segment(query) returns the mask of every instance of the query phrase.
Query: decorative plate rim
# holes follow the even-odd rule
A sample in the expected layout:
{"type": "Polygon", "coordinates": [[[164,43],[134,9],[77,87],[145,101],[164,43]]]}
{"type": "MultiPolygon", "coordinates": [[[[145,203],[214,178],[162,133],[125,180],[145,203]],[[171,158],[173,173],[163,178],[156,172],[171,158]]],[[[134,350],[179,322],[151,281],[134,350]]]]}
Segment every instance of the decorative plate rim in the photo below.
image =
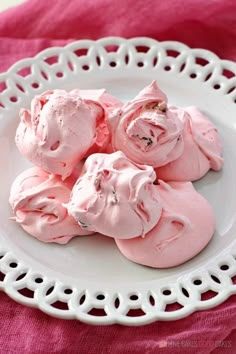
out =
{"type": "MultiPolygon", "coordinates": [[[[38,308],[49,315],[65,319],[75,319],[92,324],[104,324],[143,325],[158,320],[174,320],[182,318],[198,310],[208,309],[218,305],[227,299],[231,295],[236,293],[236,244],[236,240],[213,260],[207,262],[207,269],[199,268],[190,275],[184,275],[164,288],[156,285],[152,288],[141,286],[138,292],[123,291],[118,293],[76,288],[71,289],[60,281],[38,273],[29,265],[22,260],[18,260],[11,250],[6,249],[0,238],[0,290],[4,291],[12,298],[20,303],[38,308]],[[206,300],[202,300],[202,295],[210,291],[215,292],[215,296],[206,300]],[[173,311],[167,311],[167,307],[172,304],[176,305],[173,311]]],[[[138,37],[130,39],[126,39],[119,37],[107,37],[95,41],[91,40],[79,40],[62,47],[53,47],[44,50],[32,58],[25,58],[12,65],[5,73],[0,74],[0,83],[4,83],[0,98],[0,127],[4,120],[1,114],[21,106],[26,97],[31,97],[39,92],[41,83],[48,85],[52,83],[63,82],[63,78],[73,77],[78,74],[85,75],[97,70],[114,70],[118,69],[139,70],[148,69],[156,71],[160,69],[175,72],[182,76],[187,75],[194,80],[200,80],[208,87],[219,92],[232,104],[236,104],[236,63],[228,60],[222,60],[209,50],[199,49],[192,49],[182,43],[174,41],[161,42],[147,37],[138,37]],[[37,83],[39,77],[41,81],[37,83]]]]}

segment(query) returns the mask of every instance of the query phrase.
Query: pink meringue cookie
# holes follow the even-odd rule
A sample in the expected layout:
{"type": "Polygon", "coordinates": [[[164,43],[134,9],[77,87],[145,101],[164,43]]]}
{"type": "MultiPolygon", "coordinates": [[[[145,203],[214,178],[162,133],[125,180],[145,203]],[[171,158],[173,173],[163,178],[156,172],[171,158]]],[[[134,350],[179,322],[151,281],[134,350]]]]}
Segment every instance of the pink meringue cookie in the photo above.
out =
{"type": "Polygon", "coordinates": [[[71,93],[76,93],[90,106],[94,105],[99,109],[101,113],[97,115],[96,124],[96,140],[92,147],[91,147],[87,153],[87,157],[88,156],[93,153],[102,152],[107,152],[110,141],[110,134],[107,125],[107,117],[110,111],[123,105],[123,103],[115,97],[111,95],[104,89],[84,90],[76,89],[71,91],[71,93]]]}
{"type": "Polygon", "coordinates": [[[117,239],[115,240],[118,247],[122,254],[130,260],[140,264],[156,268],[164,268],[173,267],[182,264],[196,255],[206,246],[214,234],[215,222],[213,211],[210,205],[200,194],[195,191],[191,182],[171,182],[168,184],[159,179],[160,184],[156,186],[163,204],[163,212],[159,221],[153,229],[143,238],[139,237],[125,240],[117,239]]]}
{"type": "Polygon", "coordinates": [[[75,89],[70,92],[72,93],[77,93],[80,97],[86,101],[94,102],[100,105],[105,108],[113,108],[122,106],[123,104],[120,100],[115,97],[111,95],[104,89],[85,89],[83,90],[79,89],[75,89]]]}
{"type": "Polygon", "coordinates": [[[159,195],[157,190],[153,183],[156,178],[153,167],[144,165],[138,165],[132,162],[121,152],[117,152],[110,154],[92,154],[86,161],[81,175],[72,190],[71,199],[67,205],[68,213],[76,219],[80,225],[88,230],[101,233],[107,236],[122,238],[130,238],[139,236],[143,236],[155,226],[159,219],[162,211],[162,206],[159,200],[159,195]]]}
{"type": "Polygon", "coordinates": [[[101,113],[101,109],[95,105],[89,107],[76,93],[68,93],[63,90],[46,91],[41,95],[34,98],[31,104],[31,111],[24,109],[20,110],[20,123],[16,132],[16,144],[20,152],[30,161],[37,166],[51,173],[58,174],[64,179],[69,176],[79,161],[84,158],[88,150],[94,143],[96,139],[96,123],[97,115],[101,113]]]}
{"type": "Polygon", "coordinates": [[[167,98],[163,92],[158,88],[154,80],[150,85],[145,88],[135,97],[133,101],[126,103],[122,108],[114,110],[108,118],[108,126],[111,131],[111,143],[114,151],[120,150],[124,152],[128,158],[137,163],[150,165],[154,167],[162,166],[178,158],[182,153],[184,148],[182,138],[183,124],[176,113],[171,111],[167,107],[167,98]]]}
{"type": "Polygon", "coordinates": [[[217,129],[212,122],[195,107],[190,106],[183,109],[174,107],[171,107],[170,110],[177,112],[184,125],[183,142],[184,140],[184,149],[182,155],[177,159],[164,166],[157,168],[156,171],[158,178],[167,181],[194,181],[199,179],[202,177],[211,169],[218,171],[222,168],[223,164],[222,151],[222,144],[217,129]]]}
{"type": "Polygon", "coordinates": [[[44,242],[54,242],[64,244],[68,242],[73,237],[79,235],[87,235],[92,233],[80,228],[78,224],[68,213],[66,209],[62,204],[68,202],[72,188],[78,176],[75,170],[71,176],[63,182],[58,176],[50,174],[36,167],[33,167],[21,173],[15,180],[11,188],[9,201],[14,213],[15,217],[11,218],[21,225],[26,232],[44,242]]]}

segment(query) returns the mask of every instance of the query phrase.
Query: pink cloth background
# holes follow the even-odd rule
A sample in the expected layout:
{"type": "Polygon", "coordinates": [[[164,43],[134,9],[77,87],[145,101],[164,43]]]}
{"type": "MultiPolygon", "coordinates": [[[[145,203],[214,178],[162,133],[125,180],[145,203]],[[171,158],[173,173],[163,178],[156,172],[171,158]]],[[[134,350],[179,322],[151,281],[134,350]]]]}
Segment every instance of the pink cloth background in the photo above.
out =
{"type": "MultiPolygon", "coordinates": [[[[162,40],[179,40],[192,47],[206,48],[215,52],[222,58],[236,60],[236,0],[167,0],[163,1],[149,0],[121,0],[117,1],[105,0],[79,0],[75,1],[55,0],[31,0],[16,8],[13,8],[0,14],[0,71],[4,71],[17,60],[34,55],[46,47],[65,44],[74,39],[97,38],[113,35],[126,37],[147,36],[162,40]]],[[[35,309],[28,308],[16,303],[0,291],[0,353],[122,353],[191,353],[196,352],[200,354],[212,353],[216,354],[225,353],[229,354],[235,353],[236,343],[236,296],[232,296],[223,304],[213,309],[202,312],[197,312],[182,320],[170,322],[158,322],[145,326],[135,328],[116,325],[110,326],[91,326],[75,321],[67,321],[52,318],[35,309]],[[217,341],[228,341],[223,343],[224,347],[215,348],[217,341]]]]}

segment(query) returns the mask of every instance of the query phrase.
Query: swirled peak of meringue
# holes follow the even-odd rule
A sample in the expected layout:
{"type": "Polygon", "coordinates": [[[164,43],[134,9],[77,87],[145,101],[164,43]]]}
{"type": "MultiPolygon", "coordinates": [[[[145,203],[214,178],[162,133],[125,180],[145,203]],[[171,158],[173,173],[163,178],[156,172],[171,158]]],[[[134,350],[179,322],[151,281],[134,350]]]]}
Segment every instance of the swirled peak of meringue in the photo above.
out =
{"type": "Polygon", "coordinates": [[[108,147],[110,143],[110,134],[107,125],[107,118],[110,111],[117,108],[122,106],[124,104],[115,97],[111,95],[104,89],[89,89],[85,90],[75,89],[70,92],[75,93],[81,97],[88,106],[93,107],[98,111],[96,122],[96,141],[87,152],[86,157],[93,153],[103,152],[107,152],[108,147]]]}
{"type": "Polygon", "coordinates": [[[33,167],[21,173],[12,184],[9,201],[13,211],[14,217],[12,219],[19,223],[26,232],[38,239],[44,242],[54,242],[64,244],[68,242],[73,237],[79,235],[87,235],[92,233],[81,228],[78,224],[68,213],[66,208],[61,204],[69,202],[71,190],[79,173],[75,172],[63,182],[58,176],[50,174],[36,167],[33,167]]]}
{"type": "Polygon", "coordinates": [[[94,143],[96,139],[96,119],[100,108],[94,105],[88,106],[77,93],[69,93],[63,90],[55,90],[53,91],[48,91],[34,98],[31,103],[31,110],[21,109],[20,114],[20,123],[17,129],[15,141],[20,153],[35,165],[51,173],[58,174],[64,179],[69,176],[74,168],[80,160],[84,158],[88,150],[94,143]]]}
{"type": "Polygon", "coordinates": [[[184,125],[184,131],[183,135],[184,145],[184,151],[180,157],[166,165],[156,169],[156,172],[159,178],[168,181],[194,181],[199,179],[205,175],[210,169],[218,171],[223,167],[222,148],[222,143],[217,129],[211,121],[195,107],[192,106],[184,108],[170,107],[171,110],[177,113],[184,125]]]}
{"type": "Polygon", "coordinates": [[[208,201],[195,191],[191,182],[171,182],[168,184],[160,180],[156,186],[163,204],[163,211],[160,220],[152,230],[143,238],[139,237],[128,240],[124,240],[116,239],[116,244],[123,255],[134,262],[156,268],[164,268],[173,267],[182,264],[196,255],[203,250],[212,238],[215,228],[215,220],[213,211],[208,201]]]}
{"type": "Polygon", "coordinates": [[[155,226],[159,219],[162,211],[162,206],[159,200],[158,192],[153,183],[156,177],[152,166],[138,165],[132,162],[121,152],[116,152],[111,154],[92,154],[86,161],[81,175],[73,188],[70,201],[67,206],[69,214],[75,218],[81,226],[88,230],[101,233],[107,236],[121,238],[130,238],[138,236],[143,236],[155,226]]]}
{"type": "Polygon", "coordinates": [[[176,113],[168,110],[167,103],[167,97],[158,87],[154,80],[150,85],[145,88],[135,97],[133,101],[127,103],[122,107],[113,111],[108,118],[108,126],[111,132],[111,142],[113,151],[122,150],[128,158],[135,162],[140,164],[144,163],[156,167],[162,166],[178,158],[183,153],[183,142],[182,137],[183,125],[176,113]]]}

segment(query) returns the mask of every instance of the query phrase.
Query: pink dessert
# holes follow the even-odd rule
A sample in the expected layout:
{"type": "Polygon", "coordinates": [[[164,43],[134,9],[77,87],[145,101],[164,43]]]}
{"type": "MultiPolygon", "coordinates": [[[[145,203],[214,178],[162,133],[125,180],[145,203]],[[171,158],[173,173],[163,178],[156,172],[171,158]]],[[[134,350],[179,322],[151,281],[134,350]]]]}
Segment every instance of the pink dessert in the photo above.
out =
{"type": "Polygon", "coordinates": [[[66,208],[61,204],[67,203],[70,197],[71,190],[78,176],[78,172],[73,172],[72,176],[63,181],[58,176],[52,175],[36,167],[33,167],[21,173],[14,181],[11,189],[9,201],[15,216],[12,219],[19,223],[26,232],[44,242],[54,242],[62,244],[66,243],[75,236],[80,235],[87,235],[93,233],[81,228],[78,224],[68,213],[66,208]]]}
{"type": "Polygon", "coordinates": [[[139,236],[143,236],[153,228],[159,220],[162,210],[158,191],[153,183],[156,178],[155,172],[151,166],[142,165],[138,165],[129,160],[122,152],[118,152],[111,154],[96,154],[90,155],[86,161],[81,175],[73,188],[70,201],[67,205],[68,213],[76,219],[83,229],[101,233],[107,236],[122,238],[130,238],[139,236]]]}
{"type": "Polygon", "coordinates": [[[141,164],[145,163],[154,167],[160,167],[180,157],[183,151],[184,146],[182,137],[183,125],[176,112],[169,110],[167,106],[167,97],[158,87],[154,80],[150,85],[145,88],[135,97],[133,101],[127,103],[119,109],[113,111],[108,120],[108,126],[111,132],[111,140],[113,151],[122,150],[128,158],[137,163],[141,164]]]}
{"type": "Polygon", "coordinates": [[[166,268],[176,266],[192,258],[206,246],[212,237],[215,229],[215,221],[212,208],[202,196],[195,191],[191,182],[202,177],[211,169],[218,171],[223,167],[222,146],[217,129],[196,107],[181,108],[169,106],[166,96],[154,81],[146,87],[130,102],[123,104],[104,90],[82,90],[76,89],[68,93],[63,90],[48,91],[32,99],[31,110],[22,109],[20,113],[21,120],[16,133],[16,143],[21,154],[37,166],[24,172],[17,177],[11,188],[10,201],[14,215],[12,219],[19,223],[26,232],[44,242],[66,243],[74,236],[91,234],[95,232],[114,238],[119,249],[126,257],[132,261],[155,268],[166,268]]]}
{"type": "Polygon", "coordinates": [[[184,125],[183,138],[184,144],[184,148],[183,152],[179,158],[163,166],[156,169],[156,171],[158,178],[168,181],[194,181],[199,179],[205,175],[210,169],[218,171],[223,167],[222,148],[222,144],[217,130],[213,123],[195,107],[187,107],[183,109],[174,107],[170,107],[170,110],[176,112],[184,125]]]}
{"type": "Polygon", "coordinates": [[[206,246],[214,234],[215,226],[215,220],[212,208],[209,204],[200,194],[195,191],[191,182],[171,182],[168,184],[160,180],[156,187],[163,205],[163,211],[160,220],[156,225],[144,238],[140,237],[124,240],[116,239],[116,243],[119,249],[125,257],[134,262],[156,268],[164,268],[173,267],[182,264],[196,255],[206,246]]]}
{"type": "Polygon", "coordinates": [[[69,176],[79,161],[84,158],[88,150],[96,142],[96,124],[97,116],[102,114],[101,109],[95,105],[90,106],[83,101],[80,96],[74,93],[68,93],[63,90],[46,91],[41,95],[34,98],[31,104],[31,111],[24,109],[20,110],[20,123],[17,129],[16,136],[16,144],[20,152],[24,156],[35,165],[51,173],[58,174],[64,179],[69,176]]]}
{"type": "Polygon", "coordinates": [[[87,156],[93,153],[102,152],[106,152],[109,148],[110,140],[110,136],[109,131],[107,125],[107,120],[109,112],[114,109],[122,106],[123,104],[122,102],[113,96],[107,93],[105,89],[89,90],[82,90],[76,89],[70,92],[74,93],[81,97],[84,101],[87,104],[91,107],[95,105],[101,110],[101,114],[97,115],[96,124],[96,141],[87,152],[87,156]]]}

